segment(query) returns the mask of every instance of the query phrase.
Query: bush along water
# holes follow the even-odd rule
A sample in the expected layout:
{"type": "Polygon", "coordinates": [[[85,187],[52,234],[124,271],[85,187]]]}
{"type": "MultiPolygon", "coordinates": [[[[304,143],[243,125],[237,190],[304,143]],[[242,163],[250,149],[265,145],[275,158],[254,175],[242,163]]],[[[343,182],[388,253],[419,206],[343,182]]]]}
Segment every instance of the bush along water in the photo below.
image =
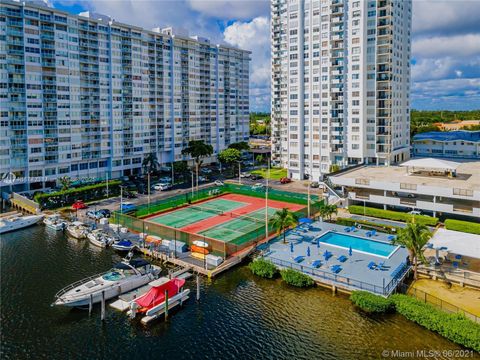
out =
{"type": "Polygon", "coordinates": [[[404,316],[408,319],[430,330],[438,333],[449,340],[458,344],[475,350],[480,352],[480,324],[474,322],[468,319],[463,314],[452,314],[444,312],[428,304],[423,303],[410,296],[401,294],[395,294],[390,297],[395,305],[396,311],[404,316]]]}
{"type": "Polygon", "coordinates": [[[370,313],[379,313],[394,312],[395,306],[392,300],[387,298],[364,291],[353,291],[350,297],[350,299],[353,303],[355,305],[364,311],[370,313]]]}
{"type": "Polygon", "coordinates": [[[262,258],[258,258],[250,263],[248,266],[252,273],[258,276],[271,279],[273,278],[278,274],[278,270],[273,263],[269,261],[262,258]]]}
{"type": "Polygon", "coordinates": [[[287,284],[298,287],[310,287],[314,285],[314,283],[313,279],[306,275],[300,272],[290,269],[285,269],[280,271],[281,276],[282,278],[287,284]]]}

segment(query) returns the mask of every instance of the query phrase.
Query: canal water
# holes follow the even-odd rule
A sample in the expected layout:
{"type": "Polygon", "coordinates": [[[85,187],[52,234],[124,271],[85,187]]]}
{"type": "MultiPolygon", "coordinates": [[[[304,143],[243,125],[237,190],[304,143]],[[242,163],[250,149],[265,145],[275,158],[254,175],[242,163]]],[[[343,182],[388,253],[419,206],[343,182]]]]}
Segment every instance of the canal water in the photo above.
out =
{"type": "MultiPolygon", "coordinates": [[[[240,266],[210,282],[204,280],[201,290],[201,299],[198,304],[192,297],[181,310],[172,312],[168,322],[160,321],[146,327],[128,319],[126,315],[107,307],[106,321],[101,322],[99,308],[95,308],[90,318],[85,311],[51,307],[55,293],[63,287],[84,277],[107,270],[121,258],[113,251],[95,248],[87,242],[67,238],[60,232],[49,231],[41,225],[1,236],[0,244],[1,264],[1,359],[297,359],[380,359],[384,350],[414,351],[418,349],[433,350],[460,349],[456,345],[410,322],[399,315],[372,317],[355,310],[345,296],[332,296],[331,292],[321,289],[298,290],[286,286],[279,281],[258,279],[252,276],[246,266],[240,266]]],[[[188,286],[195,292],[195,283],[187,282],[188,286]]]]}

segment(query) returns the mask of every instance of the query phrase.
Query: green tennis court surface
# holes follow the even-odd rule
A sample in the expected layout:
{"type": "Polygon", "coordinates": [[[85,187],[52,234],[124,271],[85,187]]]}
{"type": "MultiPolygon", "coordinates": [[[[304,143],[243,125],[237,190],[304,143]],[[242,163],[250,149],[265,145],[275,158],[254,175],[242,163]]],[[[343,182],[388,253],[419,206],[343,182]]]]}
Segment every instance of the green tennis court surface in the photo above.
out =
{"type": "MultiPolygon", "coordinates": [[[[201,232],[202,235],[215,239],[221,240],[225,242],[232,242],[238,245],[244,242],[249,241],[249,237],[245,237],[245,235],[265,228],[265,209],[261,209],[243,216],[243,215],[237,217],[234,212],[233,214],[232,220],[218,225],[201,232]]],[[[268,218],[272,217],[278,209],[272,208],[268,208],[268,218]]]]}
{"type": "Polygon", "coordinates": [[[223,199],[215,199],[198,205],[194,205],[170,212],[169,213],[148,219],[149,221],[168,226],[180,228],[221,214],[225,212],[231,211],[247,205],[246,203],[223,199]]]}

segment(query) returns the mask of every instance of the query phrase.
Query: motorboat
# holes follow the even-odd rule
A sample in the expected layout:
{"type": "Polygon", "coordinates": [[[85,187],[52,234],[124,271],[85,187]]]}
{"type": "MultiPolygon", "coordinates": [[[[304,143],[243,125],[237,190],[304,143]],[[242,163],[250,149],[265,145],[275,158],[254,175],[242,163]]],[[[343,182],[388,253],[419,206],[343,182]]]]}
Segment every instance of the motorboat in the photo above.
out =
{"type": "Polygon", "coordinates": [[[116,265],[110,270],[104,273],[95,275],[76,282],[59,291],[55,296],[55,302],[51,305],[74,307],[84,307],[98,303],[102,301],[102,292],[104,295],[104,299],[107,300],[145,285],[157,278],[162,268],[151,264],[142,258],[132,259],[131,252],[128,257],[116,265]]]}
{"type": "Polygon", "coordinates": [[[100,229],[96,229],[88,233],[87,236],[88,240],[94,245],[100,247],[105,248],[111,245],[114,241],[113,237],[109,236],[107,233],[100,229]]]}
{"type": "Polygon", "coordinates": [[[44,218],[43,222],[46,226],[48,228],[52,229],[56,231],[64,230],[67,227],[68,223],[67,221],[63,220],[59,214],[52,214],[54,215],[49,215],[44,218]]]}
{"type": "Polygon", "coordinates": [[[120,241],[114,243],[110,246],[115,250],[120,251],[128,251],[132,250],[135,246],[130,240],[120,240],[120,241]]]}
{"type": "Polygon", "coordinates": [[[79,239],[85,239],[87,235],[89,228],[87,225],[79,221],[74,221],[66,227],[66,231],[68,235],[74,238],[79,239]]]}
{"type": "Polygon", "coordinates": [[[142,317],[142,323],[146,324],[166,313],[167,298],[168,296],[168,308],[170,309],[178,305],[182,305],[189,297],[190,290],[183,288],[185,284],[185,279],[177,278],[170,279],[166,278],[162,278],[148,284],[152,286],[149,291],[130,302],[128,315],[133,319],[139,313],[142,317]]]}
{"type": "Polygon", "coordinates": [[[43,215],[33,215],[21,216],[15,215],[8,217],[0,218],[0,234],[17,230],[37,224],[43,217],[43,215]]]}

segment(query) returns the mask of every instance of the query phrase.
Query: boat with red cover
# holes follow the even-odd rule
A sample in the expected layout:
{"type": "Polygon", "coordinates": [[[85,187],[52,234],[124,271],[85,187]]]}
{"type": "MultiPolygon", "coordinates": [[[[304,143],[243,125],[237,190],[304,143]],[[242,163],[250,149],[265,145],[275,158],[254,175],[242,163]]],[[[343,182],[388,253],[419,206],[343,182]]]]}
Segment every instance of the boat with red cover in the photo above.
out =
{"type": "Polygon", "coordinates": [[[137,306],[136,312],[141,313],[145,313],[149,310],[165,302],[166,294],[168,290],[168,298],[171,299],[180,293],[185,283],[185,279],[174,278],[158,286],[154,286],[145,294],[138,298],[134,300],[137,306]]]}

